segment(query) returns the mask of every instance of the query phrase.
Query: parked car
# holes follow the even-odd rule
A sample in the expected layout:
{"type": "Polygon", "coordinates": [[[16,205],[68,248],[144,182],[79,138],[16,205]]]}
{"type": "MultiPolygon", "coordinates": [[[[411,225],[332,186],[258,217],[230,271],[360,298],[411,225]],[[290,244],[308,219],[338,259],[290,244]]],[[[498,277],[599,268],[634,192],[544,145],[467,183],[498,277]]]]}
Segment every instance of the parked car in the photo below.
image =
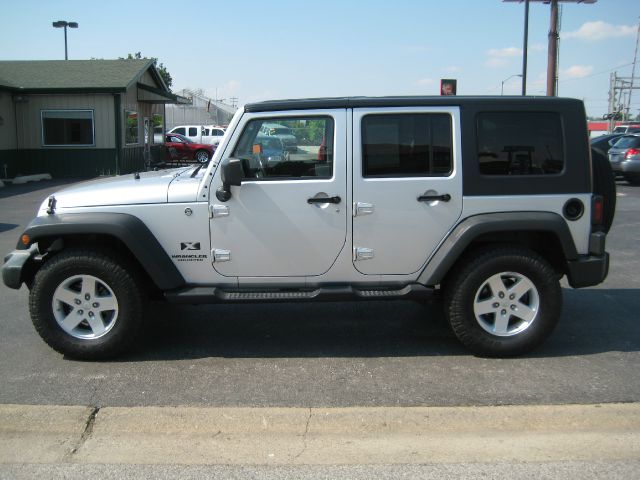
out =
{"type": "Polygon", "coordinates": [[[168,160],[194,160],[200,163],[205,163],[211,159],[216,147],[212,145],[197,143],[182,135],[174,133],[165,134],[165,146],[167,149],[168,160]]]}
{"type": "Polygon", "coordinates": [[[613,133],[599,136],[591,139],[590,142],[591,148],[595,149],[604,155],[607,155],[610,148],[614,145],[617,140],[621,138],[625,134],[617,133],[613,133]]]}
{"type": "Polygon", "coordinates": [[[640,135],[632,134],[634,135],[626,135],[616,141],[610,149],[608,153],[610,163],[614,173],[621,175],[632,185],[640,185],[640,135]]]}
{"type": "Polygon", "coordinates": [[[634,124],[630,125],[620,125],[615,127],[612,133],[626,134],[629,133],[640,133],[640,124],[634,124]]]}
{"type": "Polygon", "coordinates": [[[274,136],[279,138],[282,142],[286,150],[292,152],[297,152],[297,139],[290,127],[275,123],[264,123],[261,128],[261,133],[266,136],[274,136]]]}
{"type": "Polygon", "coordinates": [[[258,135],[256,138],[255,143],[261,145],[261,154],[268,165],[274,165],[282,161],[288,161],[290,157],[289,153],[285,148],[280,138],[276,137],[270,137],[262,135],[258,135]]]}
{"type": "Polygon", "coordinates": [[[223,137],[225,132],[223,128],[218,126],[204,125],[182,125],[171,128],[168,133],[177,133],[189,139],[194,142],[201,144],[218,145],[223,137]]]}
{"type": "MultiPolygon", "coordinates": [[[[600,284],[608,275],[609,257],[604,245],[614,216],[615,184],[612,175],[595,175],[599,157],[608,169],[609,162],[600,155],[590,158],[584,104],[579,100],[550,97],[456,97],[452,96],[283,100],[248,104],[236,113],[216,157],[205,167],[141,173],[85,182],[54,193],[42,202],[35,218],[21,232],[16,249],[6,256],[1,276],[9,288],[29,287],[29,312],[36,331],[52,348],[70,357],[88,359],[112,357],[135,345],[137,334],[148,334],[144,311],[149,298],[184,304],[215,303],[424,300],[439,299],[452,332],[473,353],[488,356],[512,356],[533,350],[551,334],[562,314],[563,275],[573,289],[600,284]],[[311,145],[270,169],[244,169],[244,164],[262,151],[255,141],[264,124],[273,124],[273,118],[300,126],[311,145]],[[326,141],[322,158],[317,157],[323,137],[326,141]]],[[[570,321],[563,333],[569,337],[581,324],[570,321]]],[[[227,309],[222,320],[232,322],[235,310],[227,309]]]]}

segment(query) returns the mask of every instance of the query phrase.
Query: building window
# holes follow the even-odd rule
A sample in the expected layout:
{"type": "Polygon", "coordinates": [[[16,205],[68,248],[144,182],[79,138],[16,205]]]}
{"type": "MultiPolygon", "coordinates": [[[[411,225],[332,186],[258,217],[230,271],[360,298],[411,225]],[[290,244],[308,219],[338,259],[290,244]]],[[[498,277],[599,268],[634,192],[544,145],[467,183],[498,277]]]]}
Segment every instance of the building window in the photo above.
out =
{"type": "Polygon", "coordinates": [[[363,177],[376,177],[449,176],[453,169],[451,116],[447,114],[421,114],[402,114],[368,115],[363,118],[362,125],[363,177]]]}
{"type": "Polygon", "coordinates": [[[135,111],[125,111],[125,144],[135,144],[139,143],[139,134],[138,113],[135,111]]]}
{"type": "Polygon", "coordinates": [[[558,114],[542,112],[488,112],[478,114],[478,159],[480,171],[483,175],[544,175],[561,173],[564,167],[563,136],[561,121],[558,114]]]}
{"type": "Polygon", "coordinates": [[[43,110],[41,113],[43,146],[95,146],[94,133],[94,114],[93,110],[43,110]]]}
{"type": "Polygon", "coordinates": [[[154,114],[152,118],[153,124],[153,143],[158,144],[163,143],[164,125],[164,119],[162,115],[158,114],[154,114]]]}

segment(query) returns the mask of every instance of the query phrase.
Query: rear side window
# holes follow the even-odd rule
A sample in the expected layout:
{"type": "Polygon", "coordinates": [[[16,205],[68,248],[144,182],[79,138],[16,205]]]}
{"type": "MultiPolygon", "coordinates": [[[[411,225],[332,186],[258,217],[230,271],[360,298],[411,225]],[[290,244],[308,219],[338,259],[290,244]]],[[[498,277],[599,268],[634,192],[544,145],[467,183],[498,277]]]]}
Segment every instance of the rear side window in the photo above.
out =
{"type": "Polygon", "coordinates": [[[619,139],[614,145],[615,148],[636,148],[640,146],[640,136],[626,136],[619,139]]]}
{"type": "Polygon", "coordinates": [[[198,135],[196,127],[189,127],[189,136],[196,136],[198,135]]]}
{"type": "Polygon", "coordinates": [[[391,115],[366,115],[362,121],[362,169],[364,177],[429,176],[448,176],[452,171],[452,142],[451,117],[447,114],[393,114],[391,115]]]}
{"type": "Polygon", "coordinates": [[[478,114],[477,121],[478,161],[481,174],[486,175],[531,175],[560,174],[564,168],[563,135],[560,117],[557,113],[537,112],[488,112],[478,114]]]}

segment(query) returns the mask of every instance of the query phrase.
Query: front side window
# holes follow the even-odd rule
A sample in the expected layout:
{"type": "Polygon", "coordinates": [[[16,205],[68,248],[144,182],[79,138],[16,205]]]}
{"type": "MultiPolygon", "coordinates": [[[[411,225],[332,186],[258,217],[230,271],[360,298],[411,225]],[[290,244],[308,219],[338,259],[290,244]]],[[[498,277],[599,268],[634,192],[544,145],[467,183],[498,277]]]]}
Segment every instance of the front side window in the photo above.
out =
{"type": "Polygon", "coordinates": [[[478,161],[481,174],[486,175],[536,175],[561,173],[564,167],[563,138],[561,121],[558,114],[542,112],[488,112],[479,114],[477,121],[478,161]]]}
{"type": "Polygon", "coordinates": [[[95,146],[94,133],[94,117],[93,110],[42,110],[41,114],[43,146],[95,146]]]}
{"type": "Polygon", "coordinates": [[[125,111],[125,140],[126,144],[138,144],[139,140],[138,115],[136,111],[125,111]]]}
{"type": "Polygon", "coordinates": [[[187,134],[186,133],[186,131],[184,127],[178,127],[174,129],[173,128],[172,133],[183,135],[187,134]]]}
{"type": "Polygon", "coordinates": [[[333,118],[324,116],[310,117],[288,117],[275,119],[255,119],[247,123],[232,154],[233,157],[241,159],[245,179],[306,179],[331,178],[333,174],[334,130],[333,118]]]}
{"type": "Polygon", "coordinates": [[[421,114],[402,114],[366,115],[362,121],[362,171],[364,177],[429,176],[448,176],[453,170],[451,117],[447,114],[431,113],[421,114]]]}
{"type": "Polygon", "coordinates": [[[197,136],[197,128],[195,127],[189,127],[188,132],[189,132],[188,135],[191,136],[197,136]]]}

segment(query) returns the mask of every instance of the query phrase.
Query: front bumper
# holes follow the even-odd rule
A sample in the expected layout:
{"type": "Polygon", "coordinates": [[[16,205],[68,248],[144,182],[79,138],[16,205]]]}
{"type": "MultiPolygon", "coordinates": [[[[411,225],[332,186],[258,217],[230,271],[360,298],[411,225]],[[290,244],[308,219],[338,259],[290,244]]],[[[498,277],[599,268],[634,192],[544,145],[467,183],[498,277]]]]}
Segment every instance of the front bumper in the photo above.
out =
{"type": "Polygon", "coordinates": [[[14,289],[20,289],[21,286],[25,279],[25,270],[31,266],[39,255],[37,244],[33,244],[28,250],[15,250],[8,254],[4,259],[4,263],[2,267],[2,275],[3,283],[8,287],[14,289]]]}

